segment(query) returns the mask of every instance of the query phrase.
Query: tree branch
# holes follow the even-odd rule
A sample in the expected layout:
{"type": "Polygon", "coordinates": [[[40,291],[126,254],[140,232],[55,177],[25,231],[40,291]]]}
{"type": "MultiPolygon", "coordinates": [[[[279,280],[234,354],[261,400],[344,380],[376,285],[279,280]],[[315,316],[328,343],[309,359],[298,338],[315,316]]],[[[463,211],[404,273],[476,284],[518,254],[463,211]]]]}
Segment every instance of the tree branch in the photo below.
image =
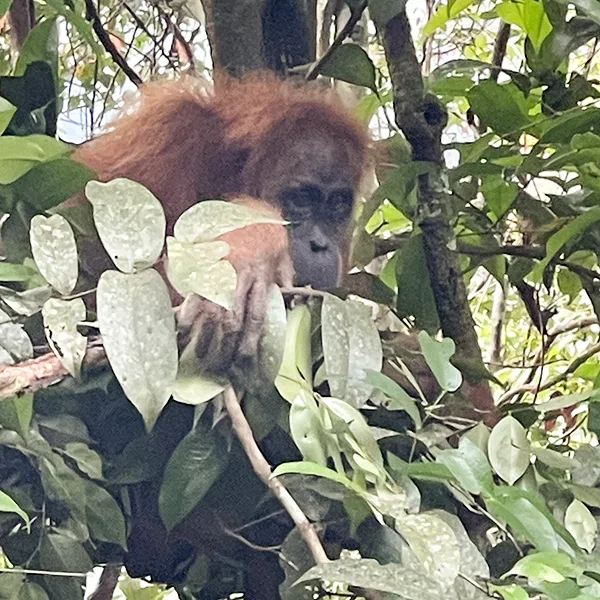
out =
{"type": "Polygon", "coordinates": [[[121,571],[121,564],[107,564],[103,569],[97,586],[93,593],[90,595],[88,600],[110,600],[113,598],[114,592],[118,582],[121,571]]]}
{"type": "MultiPolygon", "coordinates": [[[[385,24],[380,30],[393,88],[395,120],[412,148],[413,160],[434,163],[438,168],[418,178],[418,224],[421,228],[427,267],[443,335],[454,339],[459,357],[473,364],[483,366],[483,359],[468,301],[467,292],[460,266],[458,254],[450,250],[454,237],[450,219],[449,196],[445,188],[441,170],[443,165],[441,135],[447,121],[446,110],[434,96],[425,93],[421,69],[415,50],[409,21],[405,9],[385,24]]],[[[496,412],[488,384],[486,400],[490,413],[496,412]]]]}
{"type": "Polygon", "coordinates": [[[254,471],[258,476],[271,490],[281,503],[294,522],[317,564],[329,561],[322,544],[312,524],[289,492],[279,480],[271,476],[271,468],[256,443],[253,433],[240,405],[235,390],[230,386],[224,391],[224,404],[232,422],[233,429],[241,443],[254,471]]]}
{"type": "Polygon", "coordinates": [[[102,25],[99,15],[93,0],[85,0],[86,12],[87,19],[92,23],[92,26],[100,42],[116,63],[132,82],[138,87],[142,85],[143,81],[126,61],[120,53],[112,41],[109,35],[102,25]]]}
{"type": "MultiPolygon", "coordinates": [[[[33,392],[48,387],[65,379],[69,374],[58,357],[50,352],[41,356],[12,365],[0,365],[0,401],[16,395],[33,392]]],[[[106,359],[104,349],[100,346],[92,346],[87,350],[84,365],[89,366],[99,364],[106,359]]]]}

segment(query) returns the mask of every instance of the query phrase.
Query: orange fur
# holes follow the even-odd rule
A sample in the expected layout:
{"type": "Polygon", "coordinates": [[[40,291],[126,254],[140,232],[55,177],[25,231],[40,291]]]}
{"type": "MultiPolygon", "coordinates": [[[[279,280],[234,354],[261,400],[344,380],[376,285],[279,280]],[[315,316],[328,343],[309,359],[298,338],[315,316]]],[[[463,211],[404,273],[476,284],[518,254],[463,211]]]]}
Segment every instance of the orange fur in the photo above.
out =
{"type": "Polygon", "coordinates": [[[300,87],[266,74],[241,80],[220,79],[218,93],[214,93],[196,80],[186,79],[176,82],[154,82],[144,85],[136,105],[128,107],[107,133],[79,147],[74,158],[91,166],[104,181],[119,177],[129,177],[148,187],[163,202],[170,227],[182,212],[201,199],[247,194],[255,195],[257,182],[275,159],[285,152],[287,142],[300,132],[320,134],[324,131],[339,144],[340,153],[345,153],[358,182],[363,171],[367,141],[366,134],[349,115],[340,112],[340,103],[332,95],[324,95],[322,90],[300,87]]]}

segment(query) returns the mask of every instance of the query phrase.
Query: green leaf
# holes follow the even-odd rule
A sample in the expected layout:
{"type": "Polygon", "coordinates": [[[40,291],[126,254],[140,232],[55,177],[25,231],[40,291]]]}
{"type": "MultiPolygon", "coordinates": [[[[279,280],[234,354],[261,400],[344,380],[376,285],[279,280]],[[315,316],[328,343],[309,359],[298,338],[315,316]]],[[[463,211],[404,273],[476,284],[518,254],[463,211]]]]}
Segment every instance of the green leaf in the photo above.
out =
{"type": "Polygon", "coordinates": [[[425,575],[420,571],[413,570],[394,563],[383,565],[372,559],[339,559],[313,567],[298,579],[296,583],[318,579],[342,583],[349,585],[398,595],[405,600],[438,600],[445,597],[443,588],[433,579],[425,575]]]}
{"type": "Polygon", "coordinates": [[[485,454],[472,442],[468,439],[463,437],[460,441],[458,450],[450,449],[441,451],[437,457],[436,462],[445,466],[452,474],[464,489],[473,494],[479,495],[483,493],[489,496],[492,492],[493,488],[493,478],[491,469],[485,454]]]}
{"type": "Polygon", "coordinates": [[[78,258],[74,232],[66,219],[57,213],[49,217],[41,215],[35,215],[32,219],[30,225],[30,240],[33,257],[39,270],[44,277],[60,294],[67,295],[73,291],[78,279],[78,258]]]}
{"type": "Polygon", "coordinates": [[[492,430],[488,443],[488,454],[491,465],[499,476],[511,485],[524,474],[530,463],[530,451],[525,429],[513,416],[505,416],[492,430]]]}
{"type": "Polygon", "coordinates": [[[23,439],[27,439],[33,414],[33,394],[25,394],[20,396],[14,396],[0,401],[0,426],[17,432],[23,439]]]}
{"type": "Polygon", "coordinates": [[[0,0],[0,16],[1,16],[5,15],[8,11],[12,3],[12,0],[0,0]]]}
{"type": "Polygon", "coordinates": [[[267,382],[274,382],[280,372],[286,345],[286,335],[287,315],[285,302],[279,286],[272,284],[267,303],[261,338],[259,342],[258,353],[258,360],[261,374],[267,382]]]}
{"type": "Polygon", "coordinates": [[[431,513],[422,513],[414,515],[407,515],[395,521],[395,528],[409,544],[412,550],[423,565],[425,573],[446,589],[452,585],[458,576],[460,568],[460,552],[458,542],[452,528],[435,514],[431,513]]]}
{"type": "Polygon", "coordinates": [[[532,280],[536,281],[540,280],[545,269],[554,257],[562,248],[567,243],[586,229],[600,220],[600,207],[594,207],[581,214],[562,227],[559,231],[551,236],[546,243],[546,255],[544,259],[538,262],[529,275],[532,280]]]}
{"type": "Polygon", "coordinates": [[[342,449],[346,454],[350,462],[357,461],[357,468],[367,471],[377,477],[385,477],[383,469],[383,458],[379,447],[372,430],[361,413],[348,402],[335,398],[321,397],[322,408],[326,409],[329,417],[328,421],[332,423],[332,430],[341,442],[342,449]],[[371,469],[364,461],[371,462],[371,469]]]}
{"type": "Polygon", "coordinates": [[[39,564],[41,569],[54,573],[56,572],[81,573],[81,576],[61,577],[50,575],[41,578],[44,587],[52,599],[69,600],[81,599],[82,587],[85,583],[86,575],[92,568],[92,561],[81,543],[68,536],[57,533],[47,533],[42,536],[39,548],[39,564]]]}
{"type": "Polygon", "coordinates": [[[494,517],[503,521],[517,533],[532,543],[540,550],[547,550],[556,551],[558,547],[557,535],[548,519],[528,500],[524,498],[505,497],[499,498],[491,498],[486,500],[486,507],[494,517]]]}
{"type": "Polygon", "coordinates": [[[85,479],[82,480],[85,493],[85,508],[86,522],[92,539],[99,541],[118,545],[122,548],[126,548],[126,528],[125,519],[119,505],[109,492],[95,483],[85,479]]]}
{"type": "Polygon", "coordinates": [[[220,241],[201,242],[195,243],[183,242],[171,237],[167,237],[167,275],[170,282],[183,298],[190,294],[197,294],[227,309],[232,311],[237,284],[237,275],[233,266],[227,261],[222,259],[226,257],[230,250],[229,246],[226,242],[220,241]]]}
{"type": "Polygon", "coordinates": [[[159,496],[159,507],[160,515],[167,529],[171,529],[185,518],[202,499],[224,470],[228,460],[227,451],[222,441],[213,430],[198,423],[192,431],[186,435],[176,448],[168,462],[164,473],[159,496]]]}
{"type": "Polygon", "coordinates": [[[222,235],[243,227],[259,224],[274,224],[285,225],[286,222],[269,214],[242,204],[215,200],[205,200],[194,205],[183,213],[176,222],[174,228],[174,237],[180,242],[187,244],[194,244],[200,242],[212,242],[222,235]]]}
{"type": "Polygon", "coordinates": [[[324,435],[325,425],[318,407],[312,393],[301,389],[292,403],[289,414],[290,432],[295,444],[301,452],[304,460],[326,466],[327,462],[327,442],[324,435]]]}
{"type": "Polygon", "coordinates": [[[87,338],[78,332],[77,326],[86,319],[86,308],[82,298],[77,298],[67,301],[51,297],[43,306],[42,313],[44,328],[49,345],[60,359],[63,365],[72,376],[78,377],[87,347],[87,338]]]}
{"type": "Polygon", "coordinates": [[[279,477],[288,474],[298,474],[322,477],[340,484],[361,496],[364,494],[364,490],[344,475],[333,470],[325,466],[319,464],[306,461],[300,462],[288,462],[278,465],[272,474],[272,477],[279,477]]]}
{"type": "Polygon", "coordinates": [[[366,370],[366,382],[382,392],[390,401],[384,404],[386,410],[404,410],[410,417],[419,429],[422,424],[421,416],[415,401],[404,389],[388,376],[377,371],[366,370]]]}
{"type": "Polygon", "coordinates": [[[67,456],[76,462],[79,469],[93,479],[103,479],[102,468],[102,460],[99,454],[90,448],[88,445],[81,442],[71,442],[65,445],[64,451],[67,456]]]}
{"type": "Polygon", "coordinates": [[[57,158],[35,166],[11,185],[10,189],[16,202],[25,202],[40,212],[48,210],[71,198],[78,192],[82,191],[87,183],[96,177],[95,172],[87,166],[69,158],[57,158]]]}
{"type": "Polygon", "coordinates": [[[595,107],[588,107],[574,111],[570,111],[555,117],[548,121],[540,138],[539,144],[554,143],[568,144],[574,135],[584,133],[590,130],[593,126],[598,124],[600,120],[600,109],[595,107]]]}
{"type": "Polygon", "coordinates": [[[19,592],[17,600],[50,600],[45,590],[39,585],[30,581],[25,581],[19,592]]]}
{"type": "Polygon", "coordinates": [[[9,136],[0,136],[0,184],[10,184],[36,166],[40,164],[67,154],[71,151],[69,146],[48,136],[37,134],[23,137],[9,136]]]}
{"type": "Polygon", "coordinates": [[[337,48],[330,57],[323,65],[320,71],[321,76],[330,77],[352,84],[368,88],[377,94],[376,75],[376,70],[374,65],[367,53],[358,44],[350,43],[344,43],[337,48]]]}
{"type": "Polygon", "coordinates": [[[434,331],[439,328],[439,320],[424,253],[422,233],[410,237],[402,249],[396,252],[397,259],[396,266],[396,278],[398,290],[397,303],[398,318],[414,316],[416,326],[422,330],[434,331]]]}
{"type": "Polygon", "coordinates": [[[520,559],[507,574],[526,577],[535,585],[544,582],[558,583],[568,577],[580,577],[583,573],[583,568],[574,565],[572,559],[566,553],[560,552],[546,552],[534,552],[520,559]]]}
{"type": "Polygon", "coordinates": [[[531,120],[527,113],[527,102],[523,92],[512,83],[499,84],[492,80],[487,79],[470,88],[467,98],[474,113],[488,126],[500,135],[505,135],[519,130],[529,124],[531,120]]]}
{"type": "Polygon", "coordinates": [[[2,491],[0,491],[0,512],[5,512],[14,513],[21,517],[25,523],[28,530],[30,526],[30,520],[27,514],[9,495],[2,491]]]}
{"type": "Polygon", "coordinates": [[[475,0],[447,0],[446,4],[440,5],[425,25],[422,33],[423,37],[428,37],[437,30],[445,26],[448,21],[457,17],[465,10],[475,2],[475,0]]]}
{"type": "Polygon", "coordinates": [[[162,206],[158,199],[142,185],[127,179],[116,179],[107,183],[91,181],[86,185],[85,192],[93,207],[94,220],[100,239],[116,266],[123,272],[130,273],[149,267],[157,261],[163,249],[166,227],[166,220],[162,206]]]}
{"type": "Polygon", "coordinates": [[[194,406],[202,404],[211,400],[223,391],[227,384],[207,375],[199,370],[197,357],[195,353],[195,347],[189,344],[184,350],[179,360],[177,376],[172,391],[173,399],[184,404],[194,405],[194,406]]]}
{"type": "Polygon", "coordinates": [[[497,592],[501,595],[504,600],[527,600],[530,598],[528,593],[522,588],[516,585],[512,584],[508,586],[491,586],[491,589],[497,592]]]}
{"type": "Polygon", "coordinates": [[[58,70],[58,57],[59,35],[58,30],[57,17],[53,16],[42,20],[30,31],[26,38],[22,48],[19,53],[18,58],[13,75],[20,76],[25,73],[27,66],[37,61],[45,62],[51,66],[55,77],[58,70]]]}
{"type": "Polygon", "coordinates": [[[312,391],[312,374],[311,337],[311,316],[309,308],[305,304],[296,305],[289,313],[287,320],[285,344],[282,362],[275,384],[278,391],[290,404],[302,390],[312,391]]]}
{"type": "Polygon", "coordinates": [[[125,274],[115,271],[106,271],[100,278],[97,291],[97,313],[99,326],[107,356],[115,374],[125,393],[144,418],[147,429],[151,429],[169,398],[176,378],[178,365],[178,354],[174,316],[169,292],[160,275],[151,268],[136,274],[125,274]]]}
{"type": "Polygon", "coordinates": [[[523,30],[532,43],[535,50],[539,52],[542,43],[552,30],[552,25],[545,12],[542,0],[506,0],[496,7],[496,11],[500,17],[508,23],[515,25],[523,30]]]}
{"type": "Polygon", "coordinates": [[[502,218],[515,200],[519,189],[517,184],[511,182],[507,182],[503,177],[491,175],[484,178],[481,190],[487,204],[494,214],[498,219],[502,218]]]}
{"type": "Polygon", "coordinates": [[[5,131],[17,109],[14,105],[9,102],[4,98],[0,97],[0,135],[5,131]]]}
{"type": "Polygon", "coordinates": [[[372,386],[366,383],[366,370],[380,371],[383,358],[381,342],[369,308],[360,302],[352,300],[343,301],[327,293],[323,301],[321,315],[321,327],[323,350],[326,371],[330,389],[332,395],[345,400],[355,407],[360,408],[368,399],[372,391],[372,386]]]}
{"type": "Polygon", "coordinates": [[[103,56],[105,51],[101,44],[96,40],[91,23],[84,18],[80,13],[75,11],[82,6],[78,3],[66,3],[61,0],[47,0],[47,4],[58,14],[65,18],[68,23],[72,24],[81,36],[94,52],[97,56],[103,56]]]}
{"type": "Polygon", "coordinates": [[[598,528],[597,522],[587,507],[580,501],[575,498],[568,507],[565,513],[565,527],[574,538],[580,547],[590,552],[594,549],[598,528]]]}
{"type": "Polygon", "coordinates": [[[21,324],[12,321],[10,317],[0,309],[0,363],[7,364],[13,364],[27,359],[33,357],[33,346],[29,337],[21,324]]]}
{"type": "Polygon", "coordinates": [[[455,352],[455,342],[449,338],[444,338],[439,342],[431,337],[426,331],[420,331],[418,337],[423,355],[436,380],[442,389],[449,392],[454,392],[462,385],[462,373],[449,361],[455,352]]]}

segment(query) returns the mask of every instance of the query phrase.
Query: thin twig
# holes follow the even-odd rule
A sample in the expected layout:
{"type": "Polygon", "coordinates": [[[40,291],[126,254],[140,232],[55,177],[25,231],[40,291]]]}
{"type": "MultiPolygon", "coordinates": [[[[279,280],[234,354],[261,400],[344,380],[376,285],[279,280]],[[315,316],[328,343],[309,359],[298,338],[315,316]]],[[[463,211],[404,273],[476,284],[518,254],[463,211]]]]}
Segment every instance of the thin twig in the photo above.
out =
{"type": "Polygon", "coordinates": [[[305,78],[308,81],[315,80],[318,76],[325,65],[331,58],[337,49],[353,31],[361,17],[368,4],[367,0],[361,0],[360,4],[352,10],[350,17],[340,32],[326,52],[309,68],[305,78]]]}
{"type": "Polygon", "coordinates": [[[86,18],[90,21],[95,32],[100,42],[113,59],[114,61],[134,84],[139,88],[143,83],[143,81],[126,61],[120,53],[112,41],[109,35],[102,25],[98,12],[94,4],[93,0],[85,0],[86,12],[86,18]]]}
{"type": "Polygon", "coordinates": [[[271,468],[256,443],[253,433],[240,405],[235,391],[230,385],[224,392],[224,403],[232,423],[233,429],[241,443],[254,471],[258,476],[271,490],[281,503],[294,522],[300,534],[304,540],[317,564],[329,562],[329,560],[314,527],[285,486],[276,478],[272,477],[271,468]]]}
{"type": "Polygon", "coordinates": [[[536,393],[540,391],[544,391],[553,387],[559,383],[567,379],[569,375],[573,374],[577,368],[587,361],[591,357],[600,352],[600,343],[592,346],[586,351],[575,359],[563,372],[549,379],[538,387],[537,385],[527,384],[511,390],[504,394],[498,401],[498,406],[506,403],[515,396],[527,392],[536,393]]]}
{"type": "Polygon", "coordinates": [[[133,8],[131,8],[127,2],[123,2],[123,6],[130,15],[141,29],[145,32],[152,41],[155,48],[158,48],[160,52],[163,56],[169,63],[172,69],[177,72],[178,68],[169,55],[164,49],[163,45],[159,41],[154,34],[150,31],[148,27],[136,13],[133,8]]]}

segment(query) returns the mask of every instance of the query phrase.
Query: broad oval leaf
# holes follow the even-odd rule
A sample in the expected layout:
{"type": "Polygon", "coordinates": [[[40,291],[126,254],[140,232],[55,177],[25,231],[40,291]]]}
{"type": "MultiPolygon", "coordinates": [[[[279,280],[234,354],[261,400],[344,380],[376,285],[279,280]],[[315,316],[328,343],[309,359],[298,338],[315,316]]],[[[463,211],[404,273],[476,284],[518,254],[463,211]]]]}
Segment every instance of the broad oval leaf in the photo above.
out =
{"type": "Polygon", "coordinates": [[[491,493],[493,486],[493,478],[491,469],[485,454],[472,441],[465,437],[460,440],[459,449],[452,449],[442,450],[435,461],[447,467],[458,482],[464,489],[473,494],[491,493]]]}
{"type": "Polygon", "coordinates": [[[227,450],[224,444],[213,430],[199,423],[194,429],[184,437],[173,453],[167,464],[162,481],[159,497],[159,509],[161,518],[168,529],[172,528],[184,518],[202,499],[224,470],[228,460],[227,450]]]}
{"type": "Polygon", "coordinates": [[[227,260],[222,260],[229,252],[229,245],[221,241],[192,243],[182,242],[170,236],[167,240],[167,276],[174,288],[184,297],[192,293],[199,295],[229,310],[233,307],[237,282],[237,275],[233,266],[227,260]]]}
{"type": "Polygon", "coordinates": [[[111,259],[122,272],[130,273],[152,266],[158,259],[163,249],[166,227],[166,220],[161,203],[150,191],[140,184],[127,179],[120,178],[106,183],[91,181],[86,185],[85,192],[93,207],[94,221],[100,238],[111,259]]]}
{"type": "Polygon", "coordinates": [[[499,476],[511,485],[524,474],[530,463],[530,451],[525,429],[515,418],[509,415],[505,417],[493,428],[488,441],[488,455],[491,465],[499,476]]]}
{"type": "Polygon", "coordinates": [[[279,224],[284,225],[286,222],[254,208],[240,204],[216,200],[206,200],[196,204],[181,214],[174,227],[174,236],[178,241],[190,244],[213,241],[220,236],[231,231],[250,225],[259,224],[279,224]]]}
{"type": "Polygon", "coordinates": [[[296,583],[317,579],[332,581],[398,595],[405,600],[438,600],[445,597],[443,588],[437,581],[420,571],[413,570],[398,564],[392,563],[385,565],[381,565],[373,559],[339,559],[313,567],[298,579],[296,583]]]}
{"type": "Polygon", "coordinates": [[[28,335],[21,324],[12,321],[8,314],[0,309],[0,364],[14,364],[33,357],[33,345],[28,335]]]}
{"type": "Polygon", "coordinates": [[[565,519],[564,523],[566,528],[576,541],[580,547],[590,552],[594,549],[598,528],[597,522],[590,511],[581,501],[574,499],[568,507],[565,513],[565,519]]]}
{"type": "Polygon", "coordinates": [[[377,93],[376,76],[376,70],[374,65],[369,56],[362,47],[357,44],[351,43],[344,43],[337,48],[330,57],[323,65],[320,71],[321,75],[334,78],[354,85],[366,87],[377,93]]]}
{"type": "Polygon", "coordinates": [[[153,268],[137,274],[125,274],[114,271],[107,271],[100,278],[97,291],[97,307],[98,321],[108,359],[114,372],[126,395],[142,415],[147,428],[151,429],[170,396],[177,373],[178,356],[174,315],[168,290],[160,275],[153,268]]]}
{"type": "Polygon", "coordinates": [[[451,586],[459,573],[460,567],[460,551],[457,539],[452,528],[435,514],[427,513],[422,513],[414,515],[407,515],[395,521],[395,527],[408,542],[412,550],[422,563],[426,573],[440,583],[445,590],[451,586]]]}
{"type": "Polygon", "coordinates": [[[442,389],[449,392],[453,392],[457,390],[462,383],[462,373],[450,362],[450,358],[454,355],[456,347],[454,341],[449,338],[445,338],[438,342],[434,339],[425,331],[421,331],[418,336],[423,355],[428,365],[442,389]]]}
{"type": "Polygon", "coordinates": [[[87,346],[87,338],[78,332],[77,327],[86,317],[86,308],[82,299],[78,298],[68,301],[52,298],[43,305],[42,314],[46,337],[50,346],[72,376],[78,377],[87,346]]]}
{"type": "Polygon", "coordinates": [[[211,400],[223,391],[227,384],[209,376],[199,370],[194,345],[188,345],[180,357],[177,375],[172,391],[173,399],[183,404],[196,405],[202,404],[211,400]]]}
{"type": "Polygon", "coordinates": [[[107,490],[95,483],[86,479],[82,479],[85,496],[85,520],[92,538],[96,540],[116,544],[123,548],[126,548],[126,525],[122,510],[117,502],[107,490]]]}
{"type": "Polygon", "coordinates": [[[39,270],[49,284],[62,294],[66,295],[72,292],[77,282],[78,274],[78,263],[77,248],[74,233],[68,221],[58,213],[48,217],[41,215],[36,215],[32,218],[30,228],[30,240],[33,257],[39,270]]]}
{"type": "Polygon", "coordinates": [[[382,364],[383,356],[380,338],[368,307],[357,301],[351,300],[343,301],[328,293],[324,298],[321,312],[323,349],[326,372],[332,396],[343,399],[356,408],[362,407],[374,389],[366,382],[367,370],[380,372],[382,364]]]}

